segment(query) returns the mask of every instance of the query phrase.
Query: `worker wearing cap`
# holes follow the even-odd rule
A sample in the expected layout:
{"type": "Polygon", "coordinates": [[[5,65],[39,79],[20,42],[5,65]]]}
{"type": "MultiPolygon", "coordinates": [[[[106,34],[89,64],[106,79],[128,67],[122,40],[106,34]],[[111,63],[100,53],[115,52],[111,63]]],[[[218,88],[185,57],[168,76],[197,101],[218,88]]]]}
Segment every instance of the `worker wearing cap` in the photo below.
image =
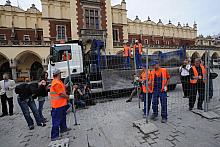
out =
{"type": "Polygon", "coordinates": [[[139,68],[141,68],[142,64],[142,52],[143,52],[142,48],[142,44],[138,42],[140,41],[136,40],[133,48],[134,50],[134,54],[136,63],[136,67],[139,68]]]}
{"type": "Polygon", "coordinates": [[[146,94],[148,91],[148,111],[147,111],[148,113],[149,114],[151,103],[153,89],[152,88],[152,74],[151,70],[148,70],[148,90],[147,92],[146,81],[146,66],[144,63],[142,66],[142,69],[139,80],[138,81],[142,83],[142,89],[144,101],[144,116],[146,116],[146,111],[147,109],[146,106],[147,108],[146,104],[147,106],[146,101],[146,94]]]}
{"type": "Polygon", "coordinates": [[[130,69],[131,67],[130,61],[131,53],[131,48],[129,42],[126,42],[125,46],[124,44],[124,50],[123,55],[125,59],[125,64],[126,66],[125,67],[130,69]]]}
{"type": "Polygon", "coordinates": [[[63,133],[68,131],[72,129],[67,128],[66,121],[66,110],[65,108],[67,104],[67,100],[69,99],[69,95],[66,94],[66,88],[64,84],[61,80],[61,71],[58,69],[54,69],[53,74],[53,78],[54,78],[51,84],[50,92],[51,102],[52,112],[51,110],[52,120],[52,125],[51,136],[51,140],[54,141],[58,139],[59,137],[59,132],[62,133],[63,133]]]}
{"type": "Polygon", "coordinates": [[[167,89],[168,81],[170,77],[166,69],[160,67],[158,62],[157,61],[153,61],[152,64],[154,68],[154,70],[152,72],[152,83],[153,95],[152,104],[153,114],[151,118],[154,120],[156,120],[158,116],[158,106],[159,102],[158,98],[160,98],[161,108],[161,114],[162,118],[161,122],[164,123],[168,122],[167,121],[167,89]]]}
{"type": "Polygon", "coordinates": [[[195,63],[192,67],[189,72],[190,76],[190,89],[189,106],[189,107],[190,112],[193,108],[196,100],[197,90],[198,92],[199,97],[198,100],[197,107],[199,110],[203,110],[202,106],[205,96],[205,84],[207,81],[207,72],[205,68],[201,63],[201,59],[200,58],[196,58],[198,59],[195,59],[195,63]]]}

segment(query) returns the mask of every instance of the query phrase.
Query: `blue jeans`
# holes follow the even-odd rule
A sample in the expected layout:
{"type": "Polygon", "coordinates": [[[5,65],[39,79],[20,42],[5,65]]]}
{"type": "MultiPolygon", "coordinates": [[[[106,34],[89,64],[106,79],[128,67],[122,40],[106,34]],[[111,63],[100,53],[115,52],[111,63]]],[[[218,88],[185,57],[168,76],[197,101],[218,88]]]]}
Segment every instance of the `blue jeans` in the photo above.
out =
{"type": "Polygon", "coordinates": [[[148,108],[147,108],[146,97],[146,93],[143,93],[144,103],[144,115],[146,115],[146,109],[149,109],[148,110],[147,114],[149,114],[151,103],[152,97],[152,93],[148,93],[148,108]]]}
{"type": "Polygon", "coordinates": [[[142,55],[138,53],[135,53],[135,57],[136,65],[137,68],[141,68],[142,66],[142,55]]]}
{"type": "Polygon", "coordinates": [[[45,100],[41,100],[43,101],[38,101],[38,111],[40,116],[43,121],[45,120],[44,116],[43,115],[43,106],[45,102],[45,100]]]}
{"type": "Polygon", "coordinates": [[[18,103],[21,108],[22,111],[26,121],[28,125],[29,126],[33,126],[34,124],[32,117],[31,118],[29,109],[30,108],[33,114],[38,125],[40,125],[43,121],[40,116],[36,105],[34,100],[32,99],[23,99],[18,96],[18,103]]]}
{"type": "Polygon", "coordinates": [[[158,116],[158,110],[159,98],[160,96],[161,108],[161,114],[162,118],[167,119],[167,93],[165,92],[160,92],[160,90],[155,90],[153,94],[153,98],[152,103],[153,114],[154,116],[158,116]]]}
{"type": "Polygon", "coordinates": [[[125,68],[131,68],[130,59],[129,55],[128,57],[125,57],[125,68]]]}
{"type": "Polygon", "coordinates": [[[51,139],[54,139],[59,137],[59,131],[61,131],[61,132],[67,129],[66,120],[66,106],[62,106],[64,107],[56,108],[52,108],[51,114],[52,116],[52,126],[51,135],[51,139]]]}

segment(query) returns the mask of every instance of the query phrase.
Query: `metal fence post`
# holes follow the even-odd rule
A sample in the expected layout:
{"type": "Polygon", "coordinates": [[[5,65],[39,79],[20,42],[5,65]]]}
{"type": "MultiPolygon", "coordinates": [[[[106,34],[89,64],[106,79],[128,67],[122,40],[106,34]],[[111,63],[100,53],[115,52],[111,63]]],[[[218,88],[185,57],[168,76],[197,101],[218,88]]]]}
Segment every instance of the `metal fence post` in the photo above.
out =
{"type": "Polygon", "coordinates": [[[209,84],[210,70],[210,62],[209,64],[210,60],[210,50],[209,47],[207,51],[206,49],[205,58],[205,65],[207,73],[207,79],[205,85],[205,94],[204,107],[204,111],[207,112],[208,112],[208,108],[209,94],[209,89],[210,91],[209,84]]]}
{"type": "Polygon", "coordinates": [[[148,113],[148,102],[149,104],[148,99],[148,88],[149,90],[148,81],[148,69],[149,71],[148,66],[148,48],[146,48],[146,102],[145,100],[146,104],[146,123],[148,123],[148,118],[149,114],[148,113]]]}
{"type": "MultiPolygon", "coordinates": [[[[135,52],[135,48],[133,48],[133,55],[134,59],[133,57],[134,61],[135,74],[137,77],[138,72],[137,72],[136,59],[135,52]]],[[[138,100],[139,106],[138,104],[140,110],[140,105],[141,101],[138,93],[138,86],[136,87],[137,89],[137,94],[138,100]]]]}
{"type": "MultiPolygon", "coordinates": [[[[68,51],[66,51],[67,62],[68,72],[69,79],[70,89],[70,94],[73,95],[74,95],[72,87],[73,88],[72,85],[73,87],[73,84],[71,80],[70,67],[68,53],[68,51]]],[[[75,123],[76,126],[77,124],[77,120],[76,116],[75,103],[74,104],[75,97],[73,100],[72,107],[74,115],[75,123]]]]}

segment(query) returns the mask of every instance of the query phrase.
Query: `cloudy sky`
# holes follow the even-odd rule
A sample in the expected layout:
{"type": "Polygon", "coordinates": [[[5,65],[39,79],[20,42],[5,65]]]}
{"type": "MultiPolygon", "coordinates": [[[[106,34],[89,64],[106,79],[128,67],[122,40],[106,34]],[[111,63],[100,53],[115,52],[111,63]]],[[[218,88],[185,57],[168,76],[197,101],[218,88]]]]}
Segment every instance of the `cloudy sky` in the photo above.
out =
{"type": "MultiPolygon", "coordinates": [[[[158,22],[159,19],[162,19],[162,22],[166,24],[169,20],[176,25],[180,21],[182,25],[188,23],[191,27],[195,21],[198,25],[198,34],[211,35],[220,33],[220,10],[219,8],[220,4],[220,0],[126,0],[127,4],[128,16],[130,19],[134,19],[137,14],[141,20],[146,20],[149,15],[152,21],[158,22]]],[[[41,10],[40,0],[11,0],[12,4],[15,5],[19,4],[21,8],[25,9],[33,3],[41,10]]],[[[121,2],[121,0],[112,0],[113,5],[117,4],[121,2]]],[[[5,0],[0,0],[0,4],[5,4],[5,0]]]]}

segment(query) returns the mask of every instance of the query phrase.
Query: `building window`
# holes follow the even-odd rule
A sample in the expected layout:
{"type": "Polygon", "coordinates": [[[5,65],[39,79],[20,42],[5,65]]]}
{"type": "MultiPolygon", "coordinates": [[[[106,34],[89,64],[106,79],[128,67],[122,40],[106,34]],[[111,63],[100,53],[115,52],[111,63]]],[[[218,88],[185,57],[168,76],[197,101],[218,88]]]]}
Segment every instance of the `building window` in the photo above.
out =
{"type": "Polygon", "coordinates": [[[156,40],[156,45],[159,45],[159,40],[156,40]]]}
{"type": "Polygon", "coordinates": [[[117,29],[113,29],[113,41],[116,42],[120,42],[119,35],[119,30],[117,29]]]}
{"type": "Polygon", "coordinates": [[[166,41],[166,45],[169,45],[169,41],[166,41]]]}
{"type": "Polygon", "coordinates": [[[57,32],[56,39],[59,40],[66,40],[66,26],[64,25],[57,25],[56,28],[56,34],[57,32]]]}
{"type": "Polygon", "coordinates": [[[86,7],[85,12],[85,27],[89,29],[99,29],[100,27],[99,11],[100,10],[94,9],[87,9],[86,7]]]}
{"type": "Polygon", "coordinates": [[[148,44],[148,39],[145,39],[145,44],[149,45],[148,44]]]}
{"type": "Polygon", "coordinates": [[[6,40],[6,35],[4,34],[0,34],[0,40],[6,40]]]}
{"type": "Polygon", "coordinates": [[[28,35],[24,35],[23,40],[26,41],[30,41],[30,36],[28,35]]]}

